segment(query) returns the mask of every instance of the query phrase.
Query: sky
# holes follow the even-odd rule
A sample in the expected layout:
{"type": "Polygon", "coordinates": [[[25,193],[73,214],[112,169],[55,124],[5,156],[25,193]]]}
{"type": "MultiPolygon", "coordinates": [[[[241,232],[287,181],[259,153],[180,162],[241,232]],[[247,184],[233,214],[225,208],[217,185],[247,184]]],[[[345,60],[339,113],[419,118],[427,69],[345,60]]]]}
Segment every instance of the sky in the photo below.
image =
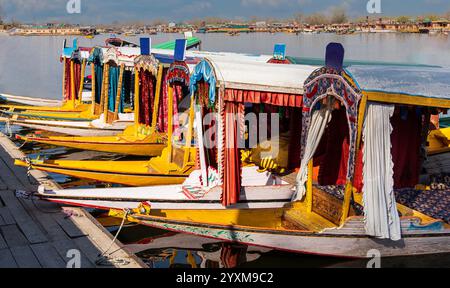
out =
{"type": "MultiPolygon", "coordinates": [[[[297,13],[309,14],[317,12],[328,13],[335,7],[342,7],[346,9],[349,16],[353,18],[368,15],[366,7],[369,0],[202,0],[134,0],[130,1],[120,0],[0,0],[1,12],[2,16],[8,20],[15,20],[27,23],[36,23],[57,22],[95,24],[119,22],[151,21],[157,19],[175,22],[206,17],[219,17],[231,19],[236,21],[250,19],[254,17],[287,19],[297,13]],[[69,14],[66,9],[68,1],[81,1],[81,13],[69,14]]],[[[422,14],[441,14],[450,10],[450,0],[370,0],[374,1],[380,1],[382,12],[379,17],[388,16],[407,15],[414,16],[422,14]]]]}

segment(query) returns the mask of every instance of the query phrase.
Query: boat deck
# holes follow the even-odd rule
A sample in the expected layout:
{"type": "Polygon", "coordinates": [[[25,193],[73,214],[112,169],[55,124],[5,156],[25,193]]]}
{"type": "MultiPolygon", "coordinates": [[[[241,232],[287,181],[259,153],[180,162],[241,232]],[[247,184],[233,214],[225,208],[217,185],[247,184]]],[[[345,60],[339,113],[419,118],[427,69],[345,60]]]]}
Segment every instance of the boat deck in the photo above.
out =
{"type": "Polygon", "coordinates": [[[35,191],[39,183],[53,189],[58,188],[57,184],[49,178],[47,174],[40,171],[31,171],[30,181],[27,176],[27,170],[13,165],[13,158],[23,158],[24,154],[4,135],[0,132],[0,267],[57,268],[71,267],[75,258],[80,259],[80,267],[85,268],[115,267],[120,268],[143,268],[147,267],[141,260],[124,248],[123,244],[117,241],[113,243],[107,255],[111,254],[107,259],[98,257],[110,246],[113,236],[104,228],[86,211],[78,208],[62,207],[56,204],[16,198],[15,194],[16,190],[29,191],[35,191]]]}

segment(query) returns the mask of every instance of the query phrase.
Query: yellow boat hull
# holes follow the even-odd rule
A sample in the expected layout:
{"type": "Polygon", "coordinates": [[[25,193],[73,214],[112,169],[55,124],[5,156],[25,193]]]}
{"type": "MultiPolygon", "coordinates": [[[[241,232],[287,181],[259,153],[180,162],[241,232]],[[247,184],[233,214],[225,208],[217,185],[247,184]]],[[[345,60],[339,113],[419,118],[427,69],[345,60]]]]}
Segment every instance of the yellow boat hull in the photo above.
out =
{"type": "Polygon", "coordinates": [[[133,136],[121,135],[116,136],[94,137],[48,137],[44,138],[36,137],[27,137],[19,136],[20,139],[25,141],[34,142],[51,145],[67,147],[77,149],[122,154],[138,156],[148,156],[152,157],[161,155],[162,151],[167,145],[164,143],[157,143],[153,137],[148,137],[142,138],[133,136]]]}
{"type": "Polygon", "coordinates": [[[90,106],[90,104],[81,104],[77,105],[74,107],[70,104],[66,104],[60,107],[44,106],[36,106],[20,105],[16,105],[2,104],[1,106],[0,104],[0,109],[9,109],[21,111],[38,112],[82,112],[86,110],[86,106],[90,106]]]}
{"type": "MultiPolygon", "coordinates": [[[[144,186],[161,185],[180,184],[184,182],[192,170],[190,169],[182,172],[178,171],[163,173],[150,167],[149,161],[81,161],[59,160],[31,164],[31,168],[48,172],[66,175],[83,179],[87,179],[102,182],[119,184],[129,186],[144,186]]],[[[21,160],[16,160],[14,165],[28,167],[27,163],[21,160]]]]}
{"type": "Polygon", "coordinates": [[[429,135],[427,140],[428,142],[428,155],[433,155],[448,152],[450,151],[450,128],[442,128],[444,129],[435,130],[431,131],[429,135]]]}

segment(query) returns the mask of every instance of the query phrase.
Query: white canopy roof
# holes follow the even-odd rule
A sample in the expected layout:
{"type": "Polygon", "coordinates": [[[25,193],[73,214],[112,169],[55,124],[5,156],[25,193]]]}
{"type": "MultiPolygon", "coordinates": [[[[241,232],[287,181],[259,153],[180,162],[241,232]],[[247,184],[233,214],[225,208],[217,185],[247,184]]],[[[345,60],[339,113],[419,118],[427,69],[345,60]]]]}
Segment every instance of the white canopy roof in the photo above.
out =
{"type": "Polygon", "coordinates": [[[213,57],[207,57],[207,59],[212,65],[215,71],[218,85],[224,84],[225,88],[229,88],[251,90],[273,92],[280,93],[303,94],[303,85],[306,80],[311,74],[315,70],[320,67],[305,65],[300,65],[278,64],[266,63],[251,61],[241,61],[243,62],[229,61],[228,59],[213,57]]]}

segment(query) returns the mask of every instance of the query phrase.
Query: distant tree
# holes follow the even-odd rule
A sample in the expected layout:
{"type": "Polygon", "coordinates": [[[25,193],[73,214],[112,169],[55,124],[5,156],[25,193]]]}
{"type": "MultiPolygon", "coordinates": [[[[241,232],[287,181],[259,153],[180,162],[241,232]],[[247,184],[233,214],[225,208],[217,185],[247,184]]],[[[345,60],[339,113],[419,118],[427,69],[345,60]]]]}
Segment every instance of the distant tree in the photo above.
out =
{"type": "Polygon", "coordinates": [[[447,11],[444,15],[443,17],[448,20],[450,20],[450,11],[447,11]]]}
{"type": "Polygon", "coordinates": [[[440,19],[440,18],[439,16],[434,14],[429,14],[431,15],[426,15],[425,18],[430,20],[432,21],[436,21],[440,19]]]}
{"type": "Polygon", "coordinates": [[[324,14],[320,13],[315,13],[306,17],[305,22],[311,25],[321,25],[326,24],[329,22],[327,17],[324,14]]]}
{"type": "Polygon", "coordinates": [[[409,22],[410,22],[410,18],[407,16],[398,16],[396,20],[398,23],[405,24],[409,22]]]}
{"type": "Polygon", "coordinates": [[[3,23],[3,16],[4,18],[3,13],[3,9],[1,3],[0,4],[0,25],[4,24],[3,23]]]}
{"type": "Polygon", "coordinates": [[[293,19],[297,24],[301,25],[303,23],[304,19],[305,18],[303,13],[299,12],[297,13],[295,13],[293,19]]]}
{"type": "Polygon", "coordinates": [[[348,20],[347,13],[344,7],[336,7],[332,9],[331,13],[330,22],[333,24],[339,24],[346,23],[348,20]]]}

